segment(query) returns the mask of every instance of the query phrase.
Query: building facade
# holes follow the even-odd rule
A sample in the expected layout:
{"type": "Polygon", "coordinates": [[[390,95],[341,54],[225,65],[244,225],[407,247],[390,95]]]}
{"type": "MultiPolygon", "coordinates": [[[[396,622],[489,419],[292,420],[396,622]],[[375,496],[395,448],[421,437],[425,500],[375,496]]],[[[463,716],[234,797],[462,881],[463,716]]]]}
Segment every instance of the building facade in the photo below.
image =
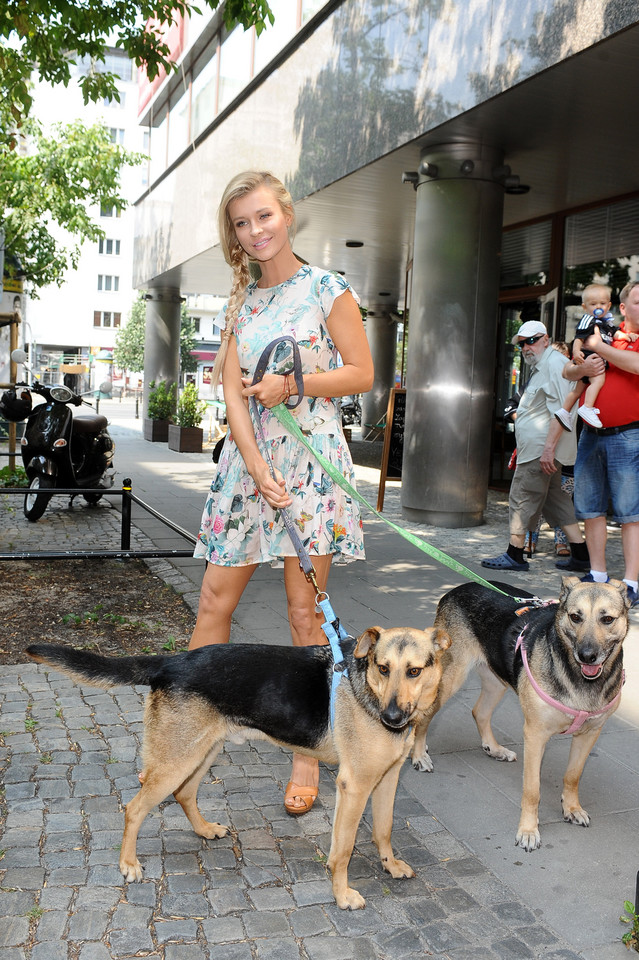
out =
{"type": "Polygon", "coordinates": [[[509,339],[523,318],[543,317],[554,339],[569,338],[584,284],[595,278],[612,283],[613,301],[625,279],[637,279],[639,178],[634,157],[636,134],[627,105],[639,71],[639,12],[630,0],[473,0],[334,0],[327,2],[274,2],[274,34],[224,30],[220,13],[181,24],[173,40],[178,72],[141,91],[141,123],[150,135],[149,185],[136,205],[134,285],[148,290],[147,355],[153,374],[175,374],[175,315],[183,292],[225,295],[231,279],[219,249],[215,213],[225,183],[241,169],[269,169],[285,180],[296,200],[299,226],[294,248],[304,259],[344,273],[367,307],[367,332],[376,363],[376,384],[364,403],[364,421],[379,423],[393,382],[397,318],[407,320],[406,416],[402,470],[402,504],[407,516],[453,527],[481,523],[489,479],[502,472],[508,441],[501,416],[504,400],[516,387],[521,372],[509,339]]]}

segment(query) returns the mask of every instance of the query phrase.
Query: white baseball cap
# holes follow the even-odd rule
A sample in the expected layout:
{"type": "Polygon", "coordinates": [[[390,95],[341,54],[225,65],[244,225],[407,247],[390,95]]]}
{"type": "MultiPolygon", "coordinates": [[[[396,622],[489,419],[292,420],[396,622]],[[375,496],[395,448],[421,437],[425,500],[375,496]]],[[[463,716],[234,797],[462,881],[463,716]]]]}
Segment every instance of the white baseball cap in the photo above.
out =
{"type": "Polygon", "coordinates": [[[514,345],[517,345],[520,338],[525,339],[532,336],[539,335],[547,335],[547,330],[544,324],[539,321],[525,321],[510,342],[514,345]]]}

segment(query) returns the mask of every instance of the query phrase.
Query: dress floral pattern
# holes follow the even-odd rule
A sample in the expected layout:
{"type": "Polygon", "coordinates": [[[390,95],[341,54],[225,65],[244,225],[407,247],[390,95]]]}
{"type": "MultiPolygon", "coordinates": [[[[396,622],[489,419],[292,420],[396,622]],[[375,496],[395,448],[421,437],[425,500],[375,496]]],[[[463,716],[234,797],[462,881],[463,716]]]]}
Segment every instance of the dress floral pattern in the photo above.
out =
{"type": "MultiPolygon", "coordinates": [[[[299,347],[303,374],[336,369],[339,356],[325,324],[336,298],[352,288],[342,277],[305,265],[288,280],[272,288],[259,289],[255,283],[250,284],[234,329],[243,373],[251,378],[264,348],[276,338],[293,335],[299,347]]],[[[283,557],[296,555],[279,513],[262,499],[229,431],[205,506],[194,556],[203,557],[214,564],[228,566],[270,562],[277,564],[283,557]]],[[[271,411],[260,406],[260,421],[273,463],[281,473],[293,502],[287,510],[309,555],[333,555],[337,563],[364,558],[362,526],[358,503],[329,478],[313,455],[288,433],[271,411]]],[[[339,399],[305,397],[292,413],[303,433],[311,438],[312,445],[354,486],[353,462],[342,431],[339,399]]],[[[272,353],[267,373],[283,374],[292,370],[292,353],[289,344],[279,344],[272,353]]]]}

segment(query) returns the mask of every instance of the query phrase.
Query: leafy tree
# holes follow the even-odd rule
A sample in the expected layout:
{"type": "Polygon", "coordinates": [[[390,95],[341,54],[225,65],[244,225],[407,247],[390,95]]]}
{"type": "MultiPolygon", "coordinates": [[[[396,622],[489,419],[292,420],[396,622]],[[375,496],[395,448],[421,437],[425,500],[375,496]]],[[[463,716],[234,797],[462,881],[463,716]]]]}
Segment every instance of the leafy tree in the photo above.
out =
{"type": "Polygon", "coordinates": [[[26,155],[16,150],[0,151],[2,174],[0,180],[0,224],[5,234],[5,247],[20,263],[25,276],[35,288],[52,283],[62,284],[66,270],[77,266],[81,244],[86,240],[95,241],[104,235],[91,213],[90,206],[102,205],[122,210],[126,205],[120,194],[120,176],[122,165],[140,163],[143,158],[141,154],[134,154],[111,142],[107,128],[102,123],[87,127],[79,121],[66,125],[56,125],[54,137],[45,137],[36,120],[28,120],[23,129],[28,135],[31,151],[26,155]],[[69,239],[61,240],[53,224],[66,230],[69,239]]]}
{"type": "Polygon", "coordinates": [[[142,294],[134,302],[131,308],[128,319],[125,325],[119,329],[116,335],[113,357],[115,366],[128,371],[141,372],[144,368],[145,309],[144,295],[142,294]]]}
{"type": "MultiPolygon", "coordinates": [[[[31,110],[32,100],[29,80],[36,64],[43,81],[68,86],[71,79],[71,68],[75,61],[87,58],[93,68],[79,80],[85,102],[107,98],[119,100],[114,74],[94,67],[104,63],[108,44],[115,35],[115,46],[125,51],[138,66],[144,66],[151,81],[164,69],[169,72],[177,68],[170,60],[170,51],[163,34],[179,15],[185,17],[200,10],[189,0],[36,0],[4,0],[0,17],[0,101],[6,103],[15,125],[19,126],[31,110]],[[154,29],[145,29],[150,20],[154,29]]],[[[274,18],[267,0],[226,0],[223,17],[228,28],[240,23],[246,28],[254,25],[258,34],[274,18]]],[[[222,0],[204,0],[204,4],[214,11],[222,0]]]]}
{"type": "MultiPolygon", "coordinates": [[[[145,317],[146,311],[144,293],[141,293],[138,298],[133,304],[126,325],[117,332],[113,356],[114,362],[117,367],[131,371],[142,371],[144,366],[145,317]]],[[[182,373],[197,371],[197,359],[191,354],[196,344],[194,324],[183,303],[181,310],[180,347],[180,369],[182,373]]]]}

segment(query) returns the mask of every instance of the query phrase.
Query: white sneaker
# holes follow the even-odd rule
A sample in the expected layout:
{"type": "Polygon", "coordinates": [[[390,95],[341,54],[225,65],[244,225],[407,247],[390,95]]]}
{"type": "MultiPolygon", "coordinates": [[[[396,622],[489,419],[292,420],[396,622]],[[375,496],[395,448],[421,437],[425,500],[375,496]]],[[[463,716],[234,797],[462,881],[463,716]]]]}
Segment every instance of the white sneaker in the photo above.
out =
{"type": "Polygon", "coordinates": [[[579,409],[578,413],[587,424],[600,429],[603,425],[599,417],[598,418],[599,409],[583,405],[579,409]]]}
{"type": "Polygon", "coordinates": [[[574,412],[566,411],[564,408],[560,408],[554,415],[561,425],[566,431],[572,431],[574,422],[574,412]]]}

